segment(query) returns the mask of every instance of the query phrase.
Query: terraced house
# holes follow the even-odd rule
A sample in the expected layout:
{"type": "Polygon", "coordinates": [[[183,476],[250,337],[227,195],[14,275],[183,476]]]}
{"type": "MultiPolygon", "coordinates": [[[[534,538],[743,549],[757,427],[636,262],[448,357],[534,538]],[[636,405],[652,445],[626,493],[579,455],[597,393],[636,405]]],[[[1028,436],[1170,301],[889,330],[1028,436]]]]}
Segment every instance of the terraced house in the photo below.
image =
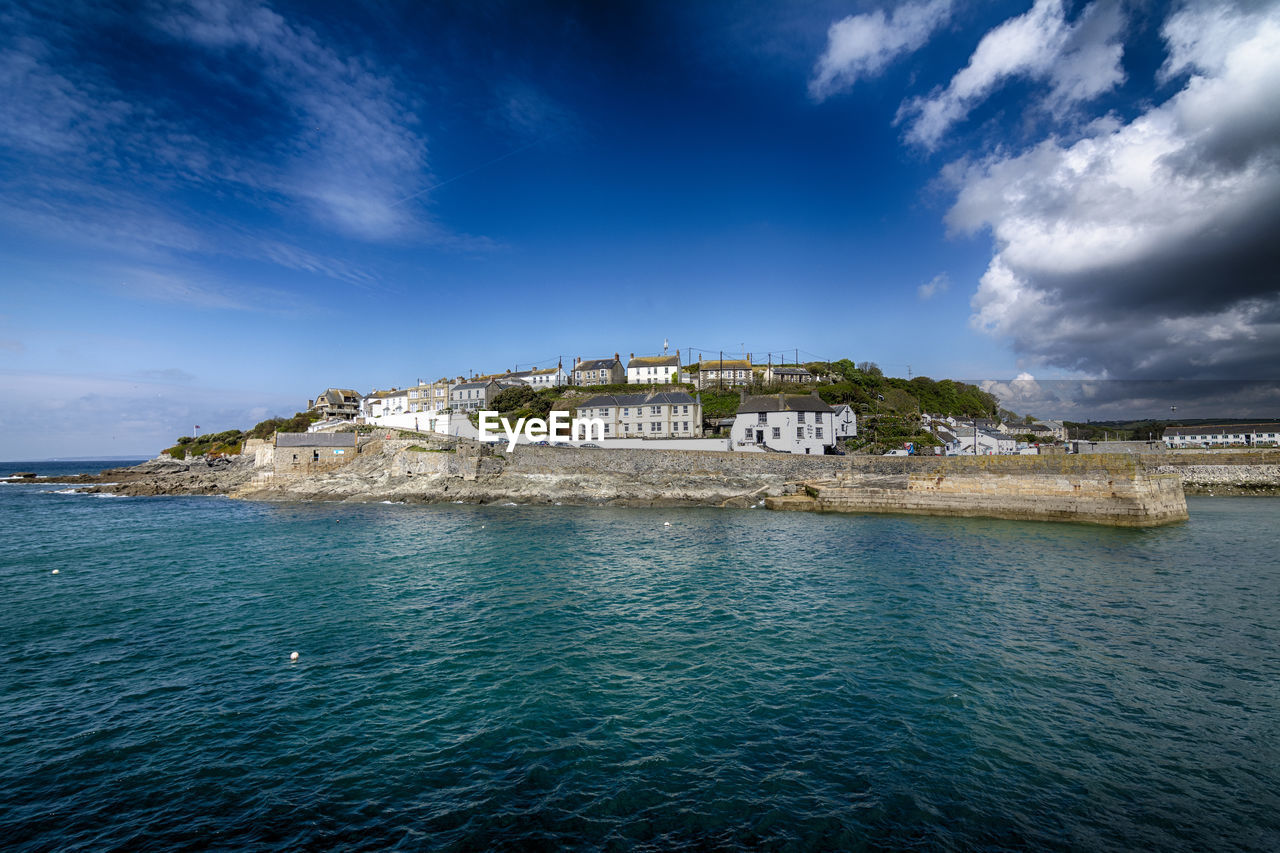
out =
{"type": "Polygon", "coordinates": [[[726,388],[750,385],[754,381],[755,372],[748,353],[747,359],[712,359],[698,363],[695,384],[699,390],[711,388],[726,388]]]}
{"type": "Polygon", "coordinates": [[[1264,423],[1167,427],[1163,435],[1164,444],[1170,448],[1186,447],[1277,446],[1280,442],[1280,423],[1264,423]]]}
{"type": "Polygon", "coordinates": [[[604,438],[692,438],[702,436],[702,409],[700,397],[694,397],[685,392],[658,392],[645,394],[603,395],[590,398],[577,407],[577,418],[598,418],[604,421],[604,438]]]}
{"type": "Polygon", "coordinates": [[[442,378],[432,383],[424,383],[420,381],[418,385],[407,389],[407,397],[408,411],[414,413],[428,413],[441,412],[449,407],[449,390],[453,385],[447,379],[442,378]]]}

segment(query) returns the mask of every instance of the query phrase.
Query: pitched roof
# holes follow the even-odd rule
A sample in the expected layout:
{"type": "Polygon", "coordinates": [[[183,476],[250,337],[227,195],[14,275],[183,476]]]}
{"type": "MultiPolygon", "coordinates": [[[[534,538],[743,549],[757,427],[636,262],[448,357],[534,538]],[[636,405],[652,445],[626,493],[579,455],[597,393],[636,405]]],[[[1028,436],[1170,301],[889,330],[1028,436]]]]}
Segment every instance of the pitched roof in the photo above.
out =
{"type": "Polygon", "coordinates": [[[275,447],[355,447],[356,433],[276,433],[275,447]]]}
{"type": "Polygon", "coordinates": [[[801,411],[808,411],[826,413],[833,412],[833,408],[817,397],[812,395],[793,395],[776,394],[770,395],[747,396],[737,409],[738,414],[764,412],[801,411]]]}
{"type": "Polygon", "coordinates": [[[771,368],[774,374],[793,375],[799,375],[812,376],[813,374],[808,370],[802,367],[787,367],[775,366],[771,368]]]}
{"type": "Polygon", "coordinates": [[[577,409],[620,407],[652,405],[686,405],[696,403],[695,399],[686,392],[659,392],[646,394],[597,395],[577,405],[577,409]]]}
{"type": "Polygon", "coordinates": [[[407,395],[409,389],[404,389],[379,391],[375,390],[365,397],[366,400],[373,399],[384,399],[395,396],[407,395]]]}
{"type": "Polygon", "coordinates": [[[482,381],[471,381],[454,385],[450,390],[453,391],[466,389],[467,390],[486,387],[492,380],[484,380],[482,381]]]}
{"type": "Polygon", "coordinates": [[[628,363],[628,369],[639,367],[662,366],[670,366],[679,367],[679,358],[675,355],[667,355],[669,356],[633,357],[628,363]]]}
{"type": "Polygon", "coordinates": [[[335,394],[339,395],[340,400],[350,396],[358,399],[362,396],[357,392],[350,389],[328,388],[316,399],[326,399],[335,394]]]}
{"type": "Polygon", "coordinates": [[[722,368],[726,370],[732,369],[736,370],[751,369],[754,367],[749,361],[741,359],[711,359],[700,363],[693,368],[699,370],[718,370],[722,368]]]}
{"type": "Polygon", "coordinates": [[[618,359],[612,358],[603,358],[584,361],[580,362],[574,366],[573,370],[590,370],[611,369],[614,364],[619,364],[618,359]]]}

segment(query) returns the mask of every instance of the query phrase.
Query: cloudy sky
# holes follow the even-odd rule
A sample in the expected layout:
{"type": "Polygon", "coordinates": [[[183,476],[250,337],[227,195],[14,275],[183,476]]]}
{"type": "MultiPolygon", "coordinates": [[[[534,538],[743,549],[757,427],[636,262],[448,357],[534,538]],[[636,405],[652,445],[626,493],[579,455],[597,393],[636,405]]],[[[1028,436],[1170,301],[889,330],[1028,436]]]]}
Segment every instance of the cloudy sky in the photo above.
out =
{"type": "MultiPolygon", "coordinates": [[[[270,414],[290,414],[331,384],[360,389],[600,355],[673,349],[876,361],[895,375],[1076,381],[1075,389],[1134,379],[1181,397],[1222,380],[1275,380],[1280,342],[1280,2],[853,0],[768,6],[751,2],[199,2],[73,3],[0,4],[0,380],[5,458],[154,453],[181,433],[247,426],[270,414]]],[[[1280,415],[1280,399],[1235,396],[1229,414],[1280,415]]]]}

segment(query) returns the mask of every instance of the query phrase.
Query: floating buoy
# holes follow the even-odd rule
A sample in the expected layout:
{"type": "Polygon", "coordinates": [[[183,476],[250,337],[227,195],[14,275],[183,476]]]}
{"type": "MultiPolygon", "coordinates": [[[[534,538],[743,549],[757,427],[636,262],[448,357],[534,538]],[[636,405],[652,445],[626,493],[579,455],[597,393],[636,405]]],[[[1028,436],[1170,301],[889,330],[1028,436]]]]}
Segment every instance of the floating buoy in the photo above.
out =
{"type": "Polygon", "coordinates": [[[295,651],[290,654],[290,661],[294,661],[298,660],[299,656],[299,652],[295,651]]]}
{"type": "Polygon", "coordinates": [[[52,570],[51,574],[56,575],[60,573],[60,569],[56,569],[52,570]]]}
{"type": "Polygon", "coordinates": [[[664,526],[666,527],[670,527],[672,523],[668,522],[664,522],[664,526]]]}

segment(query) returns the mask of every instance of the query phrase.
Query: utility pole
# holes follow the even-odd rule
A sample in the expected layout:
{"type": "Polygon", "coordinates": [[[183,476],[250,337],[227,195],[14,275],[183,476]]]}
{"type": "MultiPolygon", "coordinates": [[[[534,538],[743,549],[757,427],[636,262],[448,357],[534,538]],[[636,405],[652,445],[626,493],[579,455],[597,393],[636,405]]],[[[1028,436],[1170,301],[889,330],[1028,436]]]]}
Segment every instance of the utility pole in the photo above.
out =
{"type": "Polygon", "coordinates": [[[723,350],[721,350],[719,357],[718,386],[718,390],[723,390],[723,350]]]}

